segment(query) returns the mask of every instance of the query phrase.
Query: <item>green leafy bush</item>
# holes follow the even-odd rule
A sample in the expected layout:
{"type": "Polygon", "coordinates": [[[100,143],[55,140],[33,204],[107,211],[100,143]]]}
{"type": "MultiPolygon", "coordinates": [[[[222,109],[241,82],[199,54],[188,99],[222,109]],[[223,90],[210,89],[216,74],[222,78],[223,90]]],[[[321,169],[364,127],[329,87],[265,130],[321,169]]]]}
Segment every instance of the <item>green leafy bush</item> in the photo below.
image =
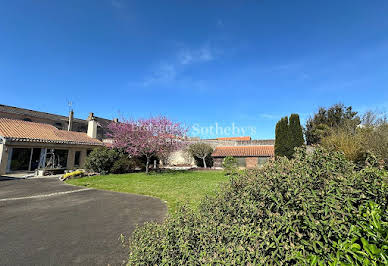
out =
{"type": "Polygon", "coordinates": [[[354,162],[359,165],[363,165],[367,154],[365,147],[363,147],[362,143],[362,139],[360,134],[350,134],[347,130],[339,129],[337,130],[332,130],[330,135],[326,136],[321,139],[321,145],[330,150],[343,152],[346,158],[354,162]]]}
{"type": "Polygon", "coordinates": [[[226,175],[232,175],[236,173],[237,173],[238,165],[236,158],[231,156],[226,156],[223,161],[223,167],[226,175]]]}
{"type": "MultiPolygon", "coordinates": [[[[360,211],[364,219],[361,219],[351,228],[347,238],[339,240],[333,244],[334,250],[331,254],[329,254],[330,259],[328,263],[330,265],[388,265],[388,222],[382,219],[382,215],[386,216],[375,202],[369,202],[369,203],[360,207],[360,211]]],[[[316,265],[324,265],[324,262],[317,255],[312,255],[307,258],[301,258],[301,262],[305,264],[316,265]]]]}
{"type": "Polygon", "coordinates": [[[217,195],[204,199],[198,212],[194,212],[184,207],[160,224],[150,223],[136,230],[131,240],[129,264],[157,265],[170,264],[290,264],[299,263],[301,258],[316,256],[323,262],[328,262],[333,258],[329,256],[337,250],[335,243],[348,237],[349,233],[357,222],[365,220],[358,208],[373,200],[380,206],[382,213],[387,213],[387,177],[381,169],[368,167],[360,171],[354,171],[354,164],[348,161],[342,153],[327,151],[318,147],[313,153],[307,154],[301,150],[297,151],[293,160],[283,158],[267,164],[262,168],[246,171],[230,180],[217,195]]]}
{"type": "Polygon", "coordinates": [[[387,218],[387,212],[383,213],[380,207],[372,201],[366,206],[360,209],[365,219],[360,220],[350,232],[349,237],[346,241],[338,241],[335,246],[337,249],[336,253],[332,255],[332,265],[336,265],[339,263],[350,263],[354,265],[363,265],[367,264],[382,265],[388,265],[388,222],[381,217],[387,218]]]}
{"type": "Polygon", "coordinates": [[[118,174],[127,173],[132,172],[136,170],[136,168],[142,168],[145,166],[144,165],[139,159],[135,158],[130,158],[126,155],[122,155],[120,159],[115,162],[114,163],[110,171],[111,173],[118,174]]]}
{"type": "Polygon", "coordinates": [[[85,161],[85,168],[90,171],[93,171],[98,173],[105,174],[110,173],[111,169],[114,164],[122,155],[122,153],[115,149],[112,149],[104,147],[100,147],[95,149],[88,155],[88,156],[85,161]]]}

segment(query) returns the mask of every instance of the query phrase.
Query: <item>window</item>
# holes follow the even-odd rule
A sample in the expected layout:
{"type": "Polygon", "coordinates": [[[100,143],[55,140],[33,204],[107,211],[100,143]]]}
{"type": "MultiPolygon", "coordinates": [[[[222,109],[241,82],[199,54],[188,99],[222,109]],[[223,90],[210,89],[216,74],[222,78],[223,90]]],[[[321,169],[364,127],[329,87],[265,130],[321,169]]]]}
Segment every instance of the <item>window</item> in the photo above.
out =
{"type": "Polygon", "coordinates": [[[54,125],[56,128],[62,130],[63,128],[63,127],[62,123],[58,122],[57,121],[54,125]]]}
{"type": "Polygon", "coordinates": [[[68,150],[56,149],[49,149],[51,150],[47,150],[46,161],[46,168],[66,168],[67,164],[68,152],[68,150]]]}
{"type": "Polygon", "coordinates": [[[80,151],[76,151],[75,153],[74,162],[74,166],[79,166],[80,164],[80,159],[81,153],[80,151]]]}
{"type": "Polygon", "coordinates": [[[31,148],[13,148],[12,153],[10,169],[12,171],[28,170],[29,168],[31,153],[31,148]]]}
{"type": "Polygon", "coordinates": [[[14,171],[32,171],[38,168],[40,163],[41,152],[42,148],[12,148],[10,155],[11,156],[9,170],[14,171]]]}
{"type": "Polygon", "coordinates": [[[246,167],[246,161],[244,157],[238,157],[236,158],[238,167],[246,167]]]}
{"type": "Polygon", "coordinates": [[[91,155],[89,154],[94,150],[89,149],[88,151],[87,149],[87,156],[91,155]]]}

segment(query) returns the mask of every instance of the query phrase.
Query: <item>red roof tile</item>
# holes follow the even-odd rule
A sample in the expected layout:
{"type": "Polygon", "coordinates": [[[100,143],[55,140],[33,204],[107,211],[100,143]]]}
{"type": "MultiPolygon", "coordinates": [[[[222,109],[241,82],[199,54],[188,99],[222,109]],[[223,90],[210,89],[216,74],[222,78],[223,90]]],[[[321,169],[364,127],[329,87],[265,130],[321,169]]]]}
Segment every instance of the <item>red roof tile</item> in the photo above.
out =
{"type": "Polygon", "coordinates": [[[244,136],[240,137],[225,137],[217,138],[217,140],[231,140],[246,141],[250,141],[251,139],[251,137],[249,136],[244,136]]]}
{"type": "Polygon", "coordinates": [[[86,133],[60,130],[55,127],[51,125],[40,123],[30,122],[18,120],[9,119],[5,118],[0,118],[0,136],[13,141],[43,142],[54,143],[76,144],[95,145],[103,145],[103,143],[96,139],[89,137],[86,133]]]}
{"type": "Polygon", "coordinates": [[[250,157],[248,156],[257,157],[274,157],[274,146],[272,145],[260,145],[256,146],[240,146],[220,147],[216,147],[213,153],[212,154],[213,157],[224,157],[228,156],[241,157],[250,157]]]}

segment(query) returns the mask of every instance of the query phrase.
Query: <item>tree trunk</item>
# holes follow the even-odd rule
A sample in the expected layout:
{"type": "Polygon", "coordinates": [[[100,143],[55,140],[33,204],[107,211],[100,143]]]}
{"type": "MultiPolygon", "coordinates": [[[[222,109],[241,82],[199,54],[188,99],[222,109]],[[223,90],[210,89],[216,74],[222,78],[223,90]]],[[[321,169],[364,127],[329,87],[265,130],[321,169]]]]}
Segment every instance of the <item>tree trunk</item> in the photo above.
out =
{"type": "Polygon", "coordinates": [[[207,168],[206,162],[205,157],[206,159],[206,156],[202,158],[203,160],[204,168],[207,168]]]}
{"type": "Polygon", "coordinates": [[[146,174],[150,173],[149,172],[149,165],[150,159],[147,155],[146,159],[147,157],[146,166],[146,174]]]}

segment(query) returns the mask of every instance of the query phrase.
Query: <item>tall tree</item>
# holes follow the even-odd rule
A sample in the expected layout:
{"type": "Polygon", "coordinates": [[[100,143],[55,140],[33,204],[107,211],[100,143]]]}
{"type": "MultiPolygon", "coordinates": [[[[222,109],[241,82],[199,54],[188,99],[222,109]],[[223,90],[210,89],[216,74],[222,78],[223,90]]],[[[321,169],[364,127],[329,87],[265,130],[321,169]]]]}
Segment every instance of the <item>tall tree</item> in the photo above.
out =
{"type": "Polygon", "coordinates": [[[185,145],[183,141],[187,130],[178,123],[173,122],[165,117],[161,116],[159,117],[152,117],[148,119],[132,120],[124,120],[123,122],[117,123],[113,122],[109,126],[113,140],[113,146],[117,148],[125,150],[129,155],[134,157],[141,156],[146,156],[146,173],[149,173],[149,165],[151,157],[155,156],[162,157],[169,153],[170,153],[181,148],[185,145]]]}
{"type": "Polygon", "coordinates": [[[350,132],[354,132],[356,128],[360,123],[360,119],[356,112],[353,111],[351,106],[347,107],[342,104],[336,104],[327,109],[323,108],[319,108],[318,112],[308,119],[306,123],[306,132],[305,130],[306,141],[308,145],[320,143],[321,139],[326,136],[330,135],[331,131],[335,129],[341,128],[349,131],[350,132]]]}
{"type": "Polygon", "coordinates": [[[300,123],[300,119],[298,114],[291,114],[289,121],[289,148],[291,153],[293,154],[294,152],[294,148],[302,146],[304,144],[303,131],[302,127],[300,123]]]}
{"type": "Polygon", "coordinates": [[[288,128],[289,130],[288,123],[288,118],[287,116],[282,118],[277,122],[275,132],[275,156],[277,157],[286,156],[288,157],[290,152],[289,151],[289,139],[288,128]]]}
{"type": "Polygon", "coordinates": [[[278,157],[285,156],[291,159],[294,153],[294,148],[302,146],[304,143],[303,135],[303,131],[300,123],[299,114],[291,114],[290,118],[289,120],[287,116],[282,118],[276,125],[275,134],[275,156],[278,157]]]}
{"type": "Polygon", "coordinates": [[[202,159],[204,167],[205,168],[207,168],[206,159],[209,155],[210,156],[213,151],[213,149],[209,144],[205,143],[192,143],[188,148],[188,150],[193,157],[196,157],[202,159]]]}

